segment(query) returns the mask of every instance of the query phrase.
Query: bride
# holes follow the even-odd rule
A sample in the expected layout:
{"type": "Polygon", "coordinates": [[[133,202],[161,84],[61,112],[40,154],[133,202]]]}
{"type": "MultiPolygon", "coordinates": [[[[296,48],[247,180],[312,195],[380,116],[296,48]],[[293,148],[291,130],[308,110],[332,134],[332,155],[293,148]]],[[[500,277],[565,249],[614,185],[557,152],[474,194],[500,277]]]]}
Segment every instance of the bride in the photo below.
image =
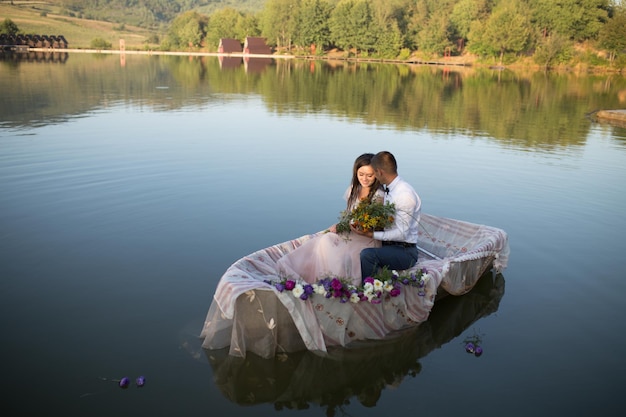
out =
{"type": "MultiPolygon", "coordinates": [[[[337,233],[337,225],[333,224],[326,232],[309,240],[295,250],[289,253],[277,261],[277,269],[279,276],[289,277],[302,280],[312,284],[322,277],[327,276],[334,276],[348,279],[355,285],[361,285],[360,251],[367,247],[380,247],[380,242],[370,238],[353,233],[349,234],[337,233]]],[[[352,183],[343,195],[347,202],[346,211],[352,211],[364,198],[371,202],[374,198],[382,203],[384,194],[380,183],[376,178],[370,161],[375,154],[365,153],[356,158],[353,167],[352,183]]]]}

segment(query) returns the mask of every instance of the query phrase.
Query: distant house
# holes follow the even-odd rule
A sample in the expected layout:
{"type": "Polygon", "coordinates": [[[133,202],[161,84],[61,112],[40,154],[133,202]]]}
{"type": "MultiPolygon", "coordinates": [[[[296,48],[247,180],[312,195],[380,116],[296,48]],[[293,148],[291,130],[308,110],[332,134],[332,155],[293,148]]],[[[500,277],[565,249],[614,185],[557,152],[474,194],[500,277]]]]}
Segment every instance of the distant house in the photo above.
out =
{"type": "Polygon", "coordinates": [[[258,54],[269,55],[272,53],[270,47],[266,43],[264,38],[256,37],[247,37],[244,44],[244,54],[258,54]]]}
{"type": "Polygon", "coordinates": [[[242,45],[238,40],[229,38],[221,38],[218,48],[218,53],[242,53],[242,45]]]}

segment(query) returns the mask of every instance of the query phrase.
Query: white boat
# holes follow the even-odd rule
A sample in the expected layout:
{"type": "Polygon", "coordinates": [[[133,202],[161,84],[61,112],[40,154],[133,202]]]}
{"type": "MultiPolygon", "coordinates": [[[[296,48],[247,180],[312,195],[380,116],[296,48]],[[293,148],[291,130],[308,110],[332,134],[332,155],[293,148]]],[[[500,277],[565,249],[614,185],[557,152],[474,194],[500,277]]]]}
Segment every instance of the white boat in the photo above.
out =
{"type": "MultiPolygon", "coordinates": [[[[293,352],[263,359],[251,353],[244,358],[231,356],[227,349],[204,351],[213,371],[215,384],[226,398],[239,405],[273,404],[275,409],[306,409],[317,406],[327,410],[326,415],[335,415],[347,403],[358,402],[368,407],[374,406],[385,389],[398,387],[404,380],[418,377],[422,368],[421,360],[433,351],[453,341],[481,319],[497,312],[505,287],[504,277],[500,274],[493,275],[487,270],[470,292],[460,297],[447,297],[437,301],[427,321],[417,326],[403,330],[384,340],[357,342],[349,348],[330,348],[327,355],[319,355],[310,351],[293,352]]],[[[468,355],[465,343],[460,342],[457,349],[459,355],[468,355]]],[[[481,334],[474,328],[474,334],[488,340],[490,336],[481,334]]]]}
{"type": "Polygon", "coordinates": [[[396,332],[417,326],[427,320],[435,301],[446,295],[461,296],[471,290],[483,273],[490,269],[500,274],[507,266],[509,254],[508,235],[502,230],[494,227],[426,214],[421,214],[418,242],[419,256],[417,266],[400,274],[425,271],[429,277],[422,286],[406,285],[394,296],[386,294],[379,303],[367,302],[344,302],[337,298],[314,294],[305,299],[298,298],[290,291],[280,291],[271,282],[278,281],[276,261],[321,232],[268,247],[241,258],[229,267],[219,282],[200,335],[203,348],[211,350],[229,348],[229,355],[244,357],[248,351],[266,359],[281,353],[307,350],[325,354],[330,347],[351,345],[359,341],[384,339],[396,332]]]}

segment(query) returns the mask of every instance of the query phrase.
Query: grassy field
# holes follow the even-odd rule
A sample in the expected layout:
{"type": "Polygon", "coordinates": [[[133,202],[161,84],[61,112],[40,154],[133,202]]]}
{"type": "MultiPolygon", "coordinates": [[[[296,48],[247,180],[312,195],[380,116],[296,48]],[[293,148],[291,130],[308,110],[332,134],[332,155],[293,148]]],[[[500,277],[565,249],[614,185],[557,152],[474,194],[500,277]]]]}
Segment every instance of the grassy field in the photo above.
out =
{"type": "Polygon", "coordinates": [[[69,43],[69,48],[89,48],[92,40],[96,38],[101,38],[111,43],[113,49],[119,49],[120,39],[125,41],[126,49],[131,50],[155,49],[159,46],[155,44],[148,45],[146,41],[155,33],[142,28],[127,25],[121,26],[116,24],[67,16],[60,14],[60,7],[46,2],[28,1],[15,1],[13,6],[10,1],[1,1],[0,6],[0,21],[10,18],[18,27],[21,33],[44,35],[63,35],[69,43]]]}

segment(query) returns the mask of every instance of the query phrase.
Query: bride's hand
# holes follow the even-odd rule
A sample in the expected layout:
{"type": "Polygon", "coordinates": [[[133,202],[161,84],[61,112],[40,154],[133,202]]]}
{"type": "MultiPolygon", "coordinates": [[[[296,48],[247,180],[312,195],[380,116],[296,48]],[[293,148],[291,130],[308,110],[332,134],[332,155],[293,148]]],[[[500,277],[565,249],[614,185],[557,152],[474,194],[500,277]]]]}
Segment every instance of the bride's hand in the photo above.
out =
{"type": "Polygon", "coordinates": [[[373,231],[364,231],[355,227],[352,223],[350,225],[351,231],[357,234],[368,237],[373,238],[373,231]]]}

